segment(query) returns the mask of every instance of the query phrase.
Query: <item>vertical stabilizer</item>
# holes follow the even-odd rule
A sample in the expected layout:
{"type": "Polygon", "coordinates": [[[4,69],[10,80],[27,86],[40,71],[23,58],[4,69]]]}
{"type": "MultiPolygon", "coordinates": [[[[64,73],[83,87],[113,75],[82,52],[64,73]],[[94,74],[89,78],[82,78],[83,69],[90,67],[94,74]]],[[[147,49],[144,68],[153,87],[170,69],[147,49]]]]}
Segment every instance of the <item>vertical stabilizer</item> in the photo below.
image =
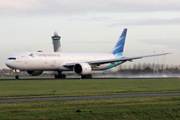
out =
{"type": "Polygon", "coordinates": [[[118,41],[114,48],[112,53],[114,54],[115,58],[118,58],[122,56],[123,54],[123,53],[125,42],[127,30],[125,27],[119,39],[118,40],[118,41]]]}

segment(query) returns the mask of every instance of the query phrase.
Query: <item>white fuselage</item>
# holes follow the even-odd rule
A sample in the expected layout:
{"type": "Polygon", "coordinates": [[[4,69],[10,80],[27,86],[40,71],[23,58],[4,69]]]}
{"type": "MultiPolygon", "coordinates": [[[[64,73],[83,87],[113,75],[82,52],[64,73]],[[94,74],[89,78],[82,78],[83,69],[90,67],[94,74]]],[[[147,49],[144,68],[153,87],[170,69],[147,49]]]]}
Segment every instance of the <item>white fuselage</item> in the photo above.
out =
{"type": "MultiPolygon", "coordinates": [[[[59,71],[71,71],[74,69],[71,67],[63,67],[68,63],[81,63],[89,61],[106,60],[115,58],[113,54],[109,53],[75,53],[57,52],[22,52],[20,53],[15,54],[11,56],[10,56],[6,62],[6,65],[11,68],[13,69],[17,69],[22,71],[35,70],[52,71],[50,70],[59,71]]],[[[92,70],[101,70],[106,68],[111,63],[106,63],[108,64],[104,64],[94,67],[92,65],[92,70]]]]}

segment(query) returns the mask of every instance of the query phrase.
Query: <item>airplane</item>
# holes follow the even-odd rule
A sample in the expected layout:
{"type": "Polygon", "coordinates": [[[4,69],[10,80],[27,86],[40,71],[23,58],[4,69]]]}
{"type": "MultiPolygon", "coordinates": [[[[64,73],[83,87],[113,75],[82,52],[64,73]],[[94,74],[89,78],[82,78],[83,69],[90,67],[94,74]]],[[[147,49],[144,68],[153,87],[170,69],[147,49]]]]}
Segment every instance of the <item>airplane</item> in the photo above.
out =
{"type": "Polygon", "coordinates": [[[22,52],[12,55],[7,59],[5,64],[15,72],[17,73],[15,77],[16,79],[20,79],[20,74],[19,76],[20,71],[27,71],[28,75],[35,76],[40,75],[45,71],[57,71],[58,75],[54,75],[56,79],[57,78],[66,78],[66,75],[61,73],[64,71],[72,71],[77,75],[81,75],[81,78],[91,78],[93,77],[91,73],[93,71],[100,71],[109,69],[115,67],[128,61],[131,61],[135,59],[139,59],[147,57],[159,56],[169,54],[167,53],[157,54],[151,55],[132,57],[127,57],[123,56],[124,47],[126,38],[127,28],[124,28],[124,29],[115,46],[112,52],[108,53],[81,53],[61,52],[44,52],[40,51],[34,52],[22,52]]]}

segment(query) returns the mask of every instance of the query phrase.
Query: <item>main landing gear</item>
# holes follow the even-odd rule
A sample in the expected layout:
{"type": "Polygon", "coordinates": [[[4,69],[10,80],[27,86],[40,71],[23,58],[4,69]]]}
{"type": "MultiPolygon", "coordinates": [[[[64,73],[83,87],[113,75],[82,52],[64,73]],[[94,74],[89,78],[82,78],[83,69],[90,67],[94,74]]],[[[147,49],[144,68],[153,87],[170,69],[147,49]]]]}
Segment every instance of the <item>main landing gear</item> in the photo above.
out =
{"type": "Polygon", "coordinates": [[[56,75],[54,75],[55,79],[61,78],[59,79],[65,79],[66,77],[66,75],[61,73],[63,72],[61,71],[56,71],[59,73],[56,75]]]}
{"type": "Polygon", "coordinates": [[[93,75],[91,74],[87,74],[89,75],[81,75],[82,80],[84,78],[93,78],[93,75]]]}
{"type": "Polygon", "coordinates": [[[65,74],[58,74],[60,75],[55,75],[55,76],[56,79],[60,78],[64,78],[65,80],[66,76],[65,74]]]}

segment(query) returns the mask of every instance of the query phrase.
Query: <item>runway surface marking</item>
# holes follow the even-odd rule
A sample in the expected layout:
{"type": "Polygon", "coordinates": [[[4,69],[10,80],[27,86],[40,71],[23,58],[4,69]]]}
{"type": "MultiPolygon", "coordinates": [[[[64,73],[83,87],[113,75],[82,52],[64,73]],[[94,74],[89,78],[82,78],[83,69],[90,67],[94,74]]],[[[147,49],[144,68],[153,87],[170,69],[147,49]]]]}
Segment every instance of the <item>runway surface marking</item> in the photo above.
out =
{"type": "Polygon", "coordinates": [[[106,98],[110,98],[125,97],[137,97],[152,96],[159,96],[174,95],[180,95],[180,93],[155,93],[153,94],[135,94],[119,95],[112,95],[96,96],[87,96],[71,97],[65,97],[49,98],[38,98],[22,99],[16,99],[4,100],[0,100],[0,102],[15,102],[30,101],[43,101],[58,100],[68,100],[83,99],[91,99],[106,98]]]}

